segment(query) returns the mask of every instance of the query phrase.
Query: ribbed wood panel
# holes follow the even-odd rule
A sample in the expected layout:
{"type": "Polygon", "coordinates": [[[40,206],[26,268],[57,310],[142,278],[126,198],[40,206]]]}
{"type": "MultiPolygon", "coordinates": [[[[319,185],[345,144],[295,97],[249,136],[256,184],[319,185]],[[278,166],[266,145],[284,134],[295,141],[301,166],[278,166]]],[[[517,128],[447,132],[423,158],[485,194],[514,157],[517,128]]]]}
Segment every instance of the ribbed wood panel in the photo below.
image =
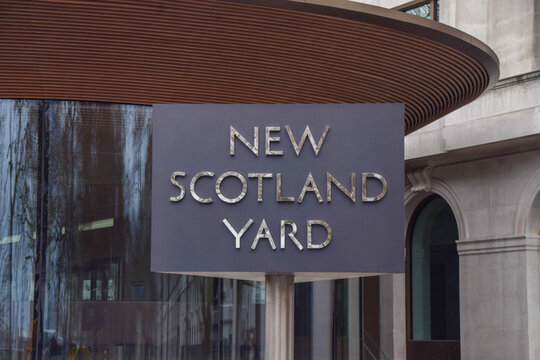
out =
{"type": "Polygon", "coordinates": [[[358,4],[331,2],[332,6],[277,0],[265,2],[234,0],[209,1],[201,0],[150,1],[0,0],[0,98],[38,98],[146,104],[159,103],[338,103],[401,102],[406,104],[405,131],[409,133],[474,99],[499,77],[497,57],[482,43],[446,26],[409,15],[358,4]]]}

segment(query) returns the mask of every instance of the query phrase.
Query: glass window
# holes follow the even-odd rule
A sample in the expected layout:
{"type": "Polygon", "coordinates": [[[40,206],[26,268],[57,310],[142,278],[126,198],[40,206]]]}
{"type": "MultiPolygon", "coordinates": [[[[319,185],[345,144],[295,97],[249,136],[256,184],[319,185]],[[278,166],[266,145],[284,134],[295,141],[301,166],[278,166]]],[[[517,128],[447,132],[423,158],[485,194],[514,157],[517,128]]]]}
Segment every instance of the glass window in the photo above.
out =
{"type": "Polygon", "coordinates": [[[423,0],[421,1],[415,0],[404,4],[404,5],[398,7],[397,9],[404,12],[421,17],[438,21],[439,19],[439,0],[423,0]]]}
{"type": "MultiPolygon", "coordinates": [[[[264,334],[265,300],[264,283],[256,282],[152,273],[150,267],[151,107],[71,101],[25,100],[0,100],[0,280],[0,359],[37,359],[208,359],[255,360],[264,358],[264,334]]],[[[363,350],[362,305],[362,287],[359,279],[296,284],[295,311],[295,355],[297,359],[358,359],[363,350]]]]}
{"type": "Polygon", "coordinates": [[[377,278],[371,278],[371,285],[377,286],[366,286],[366,279],[357,278],[331,281],[319,281],[311,283],[301,283],[295,285],[295,329],[294,360],[328,359],[333,360],[388,359],[380,347],[380,340],[378,319],[380,315],[379,308],[379,290],[377,278]],[[376,299],[376,302],[365,300],[369,298],[376,299]],[[377,319],[375,324],[370,320],[377,319]]]}
{"type": "Polygon", "coordinates": [[[312,283],[301,283],[295,284],[294,319],[294,335],[295,339],[294,348],[294,358],[300,360],[313,358],[312,353],[312,310],[312,303],[313,299],[312,294],[312,283]]]}
{"type": "Polygon", "coordinates": [[[32,349],[31,337],[32,335],[34,308],[34,277],[36,261],[36,249],[38,177],[38,122],[39,106],[34,102],[22,100],[1,100],[0,105],[0,303],[0,358],[5,359],[15,358],[15,354],[21,354],[32,349]]]}
{"type": "Polygon", "coordinates": [[[426,18],[431,19],[431,3],[427,3],[408,10],[405,12],[407,13],[418,16],[426,18]]]}
{"type": "Polygon", "coordinates": [[[449,206],[442,198],[437,196],[428,201],[420,211],[414,224],[410,245],[411,318],[412,340],[459,340],[460,335],[459,324],[459,263],[456,244],[458,237],[456,220],[449,206]]]}
{"type": "Polygon", "coordinates": [[[47,117],[50,141],[48,152],[49,162],[48,236],[47,241],[47,278],[44,290],[43,343],[43,357],[88,352],[93,356],[101,354],[108,359],[215,359],[238,358],[237,353],[255,353],[259,358],[262,353],[263,305],[255,300],[261,284],[237,281],[150,273],[151,112],[151,107],[59,101],[49,103],[47,117]]]}
{"type": "Polygon", "coordinates": [[[142,106],[42,100],[36,101],[0,100],[0,249],[1,282],[0,295],[0,359],[15,359],[40,357],[50,359],[261,359],[263,354],[264,324],[264,288],[263,283],[150,273],[150,220],[151,108],[142,106]],[[45,231],[38,233],[37,219],[42,219],[45,231]]]}

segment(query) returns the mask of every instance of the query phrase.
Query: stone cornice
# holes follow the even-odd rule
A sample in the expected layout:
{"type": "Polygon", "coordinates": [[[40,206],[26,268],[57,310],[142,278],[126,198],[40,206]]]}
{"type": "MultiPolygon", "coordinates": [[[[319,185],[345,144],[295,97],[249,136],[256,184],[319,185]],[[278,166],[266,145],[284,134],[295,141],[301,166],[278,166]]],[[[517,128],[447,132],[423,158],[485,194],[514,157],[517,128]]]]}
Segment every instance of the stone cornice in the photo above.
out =
{"type": "Polygon", "coordinates": [[[482,237],[455,241],[458,248],[458,254],[461,256],[481,254],[496,253],[519,251],[540,251],[540,235],[529,234],[531,235],[512,235],[493,238],[494,237],[482,237]]]}

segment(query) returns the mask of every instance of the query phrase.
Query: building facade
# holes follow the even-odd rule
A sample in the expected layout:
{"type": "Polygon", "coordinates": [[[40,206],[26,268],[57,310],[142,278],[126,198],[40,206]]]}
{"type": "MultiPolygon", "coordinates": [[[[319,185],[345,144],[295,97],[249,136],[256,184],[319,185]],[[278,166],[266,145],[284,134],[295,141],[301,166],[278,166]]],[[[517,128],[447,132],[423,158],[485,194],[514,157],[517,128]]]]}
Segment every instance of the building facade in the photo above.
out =
{"type": "MultiPolygon", "coordinates": [[[[405,137],[405,274],[297,284],[295,290],[295,359],[540,359],[540,139],[540,67],[538,51],[538,2],[534,0],[506,1],[428,1],[372,0],[372,4],[426,16],[462,30],[487,43],[499,57],[501,76],[496,85],[478,100],[405,137]]],[[[124,102],[114,84],[98,90],[117,100],[106,103],[72,89],[76,100],[44,95],[39,82],[27,96],[0,99],[0,168],[1,174],[0,233],[0,357],[8,359],[262,359],[264,355],[264,284],[257,282],[150,273],[149,265],[151,106],[136,105],[140,89],[135,87],[124,102]]],[[[329,101],[346,76],[340,73],[339,81],[324,77],[325,84],[298,80],[312,95],[311,102],[329,101]]],[[[278,94],[278,86],[264,93],[269,102],[294,101],[302,86],[278,94]]],[[[42,55],[28,51],[17,61],[39,70],[42,55]]],[[[2,64],[12,75],[22,71],[16,63],[2,64]]],[[[337,48],[331,51],[344,69],[347,61],[337,48]]],[[[224,94],[221,102],[236,96],[217,86],[215,92],[224,94]]],[[[418,79],[428,81],[435,76],[428,67],[418,79]]],[[[61,40],[74,29],[67,28],[52,34],[61,40]]],[[[28,71],[18,83],[31,82],[37,75],[28,71]]],[[[150,34],[149,18],[135,24],[150,34]]],[[[97,66],[77,56],[78,68],[97,66]]],[[[61,22],[77,5],[68,9],[53,20],[61,22]]],[[[55,85],[55,72],[68,65],[59,63],[48,81],[55,85]]],[[[71,55],[69,41],[56,50],[71,55]]],[[[124,69],[114,68],[103,76],[113,77],[124,69]]],[[[150,74],[151,70],[136,67],[128,71],[150,74]]],[[[125,50],[130,58],[150,56],[125,50]]],[[[197,103],[199,93],[191,91],[189,100],[197,103]]],[[[208,88],[213,84],[202,77],[197,80],[208,88]]],[[[108,49],[89,47],[89,51],[98,52],[108,49]]],[[[161,77],[164,85],[175,80],[161,77]]],[[[160,38],[162,48],[170,39],[160,38]]],[[[264,77],[264,69],[253,73],[264,77]]],[[[194,34],[188,41],[200,41],[194,34]]]]}
{"type": "MultiPolygon", "coordinates": [[[[540,359],[539,235],[540,231],[539,205],[540,201],[540,119],[538,115],[540,85],[538,55],[538,2],[533,0],[476,2],[440,0],[438,4],[439,21],[464,31],[486,42],[496,53],[500,60],[501,76],[496,86],[474,102],[406,137],[405,141],[407,188],[405,196],[407,269],[404,277],[400,275],[381,277],[381,325],[382,349],[394,359],[445,358],[437,353],[446,348],[443,353],[457,353],[454,357],[468,360],[491,359],[540,359]],[[435,202],[444,202],[451,212],[455,224],[442,224],[441,211],[435,202]],[[452,255],[446,241],[450,233],[456,240],[452,255]],[[447,322],[441,313],[460,322],[447,322]],[[447,333],[441,332],[440,325],[446,326],[447,333]]],[[[404,2],[381,1],[379,6],[400,6],[404,2]]]]}

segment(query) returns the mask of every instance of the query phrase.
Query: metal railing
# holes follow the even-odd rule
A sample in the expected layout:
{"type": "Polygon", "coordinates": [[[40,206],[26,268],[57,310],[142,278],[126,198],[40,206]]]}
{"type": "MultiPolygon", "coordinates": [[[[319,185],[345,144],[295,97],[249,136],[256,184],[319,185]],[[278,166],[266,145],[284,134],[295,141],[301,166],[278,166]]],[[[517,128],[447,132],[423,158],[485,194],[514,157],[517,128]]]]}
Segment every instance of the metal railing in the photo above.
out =
{"type": "Polygon", "coordinates": [[[362,348],[363,360],[389,360],[389,359],[377,343],[368,332],[363,329],[363,335],[362,348]]]}

